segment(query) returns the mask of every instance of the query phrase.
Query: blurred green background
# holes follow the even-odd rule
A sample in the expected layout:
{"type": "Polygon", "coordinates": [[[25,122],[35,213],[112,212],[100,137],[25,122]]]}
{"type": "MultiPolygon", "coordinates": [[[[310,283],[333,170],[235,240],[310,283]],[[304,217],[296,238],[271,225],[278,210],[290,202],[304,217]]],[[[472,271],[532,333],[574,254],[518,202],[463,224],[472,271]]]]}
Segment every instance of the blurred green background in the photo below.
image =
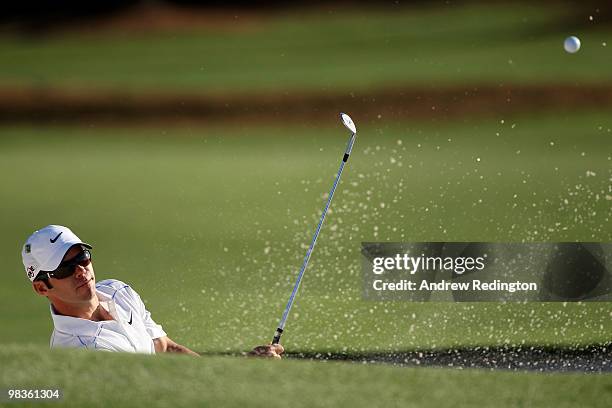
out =
{"type": "Polygon", "coordinates": [[[368,353],[488,346],[574,347],[610,343],[612,309],[608,303],[433,303],[379,302],[363,300],[359,245],[373,241],[492,241],[496,242],[611,241],[612,165],[612,9],[596,2],[498,2],[318,3],[314,5],[220,8],[133,1],[117,12],[64,18],[46,8],[27,18],[12,9],[14,19],[0,19],[0,195],[1,216],[0,253],[4,271],[0,294],[2,385],[41,386],[54,377],[73,405],[166,406],[170,403],[270,406],[272,393],[261,395],[261,379],[277,377],[277,392],[300,406],[336,406],[343,402],[329,389],[349,392],[353,406],[394,405],[409,400],[420,406],[437,406],[451,400],[457,406],[544,406],[609,405],[610,389],[601,378],[434,370],[289,362],[279,366],[236,359],[205,359],[201,364],[170,356],[151,359],[46,351],[52,327],[47,301],[33,293],[20,261],[21,246],[31,232],[48,224],[64,224],[92,246],[97,279],[122,279],[140,293],[153,317],[175,340],[203,353],[240,352],[270,340],[284,307],[336,173],[348,134],[337,118],[341,110],[353,115],[359,134],[282,339],[290,352],[368,353]],[[583,43],[575,55],[563,51],[563,39],[576,34],[583,43]],[[118,393],[97,395],[99,378],[118,393]],[[88,379],[82,390],[72,378],[88,379]]]}
{"type": "Polygon", "coordinates": [[[0,51],[4,57],[0,73],[0,82],[11,85],[64,87],[80,89],[160,90],[167,91],[193,90],[234,94],[257,90],[272,90],[280,92],[346,90],[351,91],[406,84],[430,85],[437,87],[448,85],[521,84],[611,84],[609,68],[612,62],[609,18],[609,8],[554,1],[534,4],[529,2],[504,2],[446,4],[442,2],[357,8],[339,4],[280,11],[227,11],[206,17],[205,10],[202,23],[188,19],[189,11],[167,15],[171,27],[144,29],[138,19],[118,18],[96,25],[83,23],[42,36],[4,35],[0,40],[0,51]],[[563,51],[563,40],[570,35],[578,35],[584,44],[578,54],[570,55],[563,51]]]}
{"type": "Polygon", "coordinates": [[[121,117],[120,111],[103,120],[76,110],[70,120],[37,117],[27,106],[37,104],[36,93],[71,92],[95,98],[96,92],[135,95],[165,94],[247,98],[256,106],[258,98],[278,94],[327,94],[415,86],[440,92],[462,86],[469,90],[484,86],[545,86],[543,93],[570,84],[574,87],[563,109],[538,108],[504,114],[502,104],[484,100],[463,117],[446,117],[443,111],[408,120],[400,113],[420,101],[404,101],[391,120],[376,114],[371,103],[364,118],[355,115],[359,136],[290,319],[285,340],[292,350],[351,352],[479,345],[572,345],[608,342],[612,323],[608,304],[424,304],[362,301],[359,250],[361,241],[610,241],[611,106],[591,106],[581,84],[610,89],[612,56],[607,47],[612,26],[577,16],[574,4],[541,5],[469,3],[455,6],[352,8],[331,5],[326,13],[321,9],[245,14],[242,25],[226,15],[213,24],[169,30],[134,30],[116,19],[96,27],[79,24],[33,36],[7,30],[0,38],[0,52],[5,56],[0,72],[5,118],[0,129],[0,166],[3,233],[0,237],[0,256],[5,262],[5,282],[0,288],[0,318],[3,322],[2,343],[46,344],[52,329],[45,300],[36,296],[25,278],[19,256],[22,243],[33,230],[52,223],[67,225],[93,246],[97,279],[114,278],[128,282],[142,295],[156,320],[177,340],[202,351],[241,351],[269,338],[282,311],[339,163],[347,134],[336,118],[345,98],[332,102],[330,110],[308,116],[319,107],[303,105],[304,119],[266,112],[257,117],[181,121],[179,105],[176,120],[121,117]],[[563,52],[562,41],[568,34],[579,34],[584,47],[574,56],[563,52]],[[20,96],[18,121],[10,121],[11,97],[20,96]]]}

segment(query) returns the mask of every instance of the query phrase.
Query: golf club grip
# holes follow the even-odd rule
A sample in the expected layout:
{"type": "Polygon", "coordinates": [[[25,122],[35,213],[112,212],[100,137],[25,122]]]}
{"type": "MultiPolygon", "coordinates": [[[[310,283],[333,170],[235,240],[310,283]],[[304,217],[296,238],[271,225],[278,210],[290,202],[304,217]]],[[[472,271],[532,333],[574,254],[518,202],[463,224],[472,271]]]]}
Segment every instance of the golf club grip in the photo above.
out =
{"type": "Polygon", "coordinates": [[[276,332],[275,333],[274,337],[272,341],[272,345],[274,345],[279,344],[280,340],[283,330],[284,329],[277,328],[276,332]]]}

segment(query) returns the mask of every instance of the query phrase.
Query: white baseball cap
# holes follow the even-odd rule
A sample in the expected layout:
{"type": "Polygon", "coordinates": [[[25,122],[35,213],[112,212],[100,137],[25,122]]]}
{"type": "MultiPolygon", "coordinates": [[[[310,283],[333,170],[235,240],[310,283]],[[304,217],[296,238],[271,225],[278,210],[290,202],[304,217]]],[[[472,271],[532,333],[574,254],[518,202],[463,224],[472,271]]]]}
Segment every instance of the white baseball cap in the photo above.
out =
{"type": "Polygon", "coordinates": [[[25,268],[26,274],[30,281],[34,281],[40,271],[53,271],[59,266],[65,254],[73,245],[80,244],[90,249],[93,248],[88,244],[83,242],[67,227],[56,225],[49,225],[34,232],[26,241],[22,249],[22,260],[25,268]]]}

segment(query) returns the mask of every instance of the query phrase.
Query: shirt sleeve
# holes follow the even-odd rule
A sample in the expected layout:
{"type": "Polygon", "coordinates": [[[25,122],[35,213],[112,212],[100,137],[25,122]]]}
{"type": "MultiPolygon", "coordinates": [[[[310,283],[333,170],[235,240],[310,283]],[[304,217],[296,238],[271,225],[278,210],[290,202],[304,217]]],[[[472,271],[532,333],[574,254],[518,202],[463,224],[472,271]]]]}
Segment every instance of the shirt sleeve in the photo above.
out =
{"type": "Polygon", "coordinates": [[[149,311],[147,311],[143,304],[144,315],[143,320],[146,329],[151,338],[154,339],[167,336],[166,332],[163,330],[162,326],[158,324],[152,319],[149,311]]]}
{"type": "Polygon", "coordinates": [[[138,304],[141,317],[148,334],[153,339],[163,337],[167,335],[162,326],[158,324],[152,319],[151,314],[147,309],[137,292],[130,288],[130,292],[138,304]]]}

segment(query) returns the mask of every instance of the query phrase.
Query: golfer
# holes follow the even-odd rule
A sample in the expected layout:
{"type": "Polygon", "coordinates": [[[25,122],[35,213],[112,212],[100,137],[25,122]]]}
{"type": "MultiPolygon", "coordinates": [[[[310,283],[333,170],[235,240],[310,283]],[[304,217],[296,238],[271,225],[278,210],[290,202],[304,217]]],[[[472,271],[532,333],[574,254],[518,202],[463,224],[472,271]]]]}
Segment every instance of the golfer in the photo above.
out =
{"type": "MultiPolygon", "coordinates": [[[[26,273],[36,293],[49,299],[54,328],[50,342],[51,348],[67,347],[122,352],[151,353],[170,352],[199,355],[190,349],[171,340],[161,326],[154,321],[138,294],[127,284],[118,280],[108,279],[96,283],[91,252],[92,246],[82,241],[67,227],[56,225],[50,225],[33,233],[27,240],[22,249],[22,258],[26,273]]],[[[279,358],[283,351],[282,345],[256,346],[249,355],[279,358]]]]}

